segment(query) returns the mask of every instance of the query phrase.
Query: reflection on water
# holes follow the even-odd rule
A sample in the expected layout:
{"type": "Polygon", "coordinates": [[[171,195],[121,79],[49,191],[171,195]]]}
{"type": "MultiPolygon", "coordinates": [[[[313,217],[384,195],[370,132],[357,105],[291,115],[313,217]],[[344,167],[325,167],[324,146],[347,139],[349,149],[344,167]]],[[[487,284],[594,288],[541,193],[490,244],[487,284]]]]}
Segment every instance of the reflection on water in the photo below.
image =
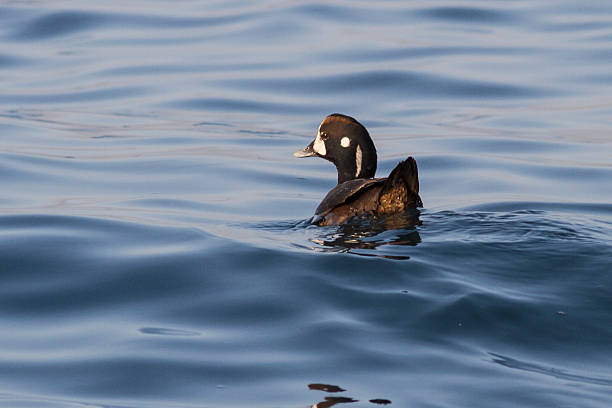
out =
{"type": "Polygon", "coordinates": [[[344,397],[326,396],[325,398],[324,396],[324,401],[317,403],[312,406],[312,408],[328,408],[338,404],[358,402],[358,400],[353,399],[349,397],[344,397]]]}
{"type": "MultiPolygon", "coordinates": [[[[328,408],[338,404],[351,403],[358,402],[360,401],[351,397],[339,396],[325,396],[323,401],[317,403],[311,406],[314,408],[328,408]]],[[[324,384],[318,383],[308,384],[308,388],[312,390],[318,390],[327,392],[332,393],[340,392],[344,392],[345,390],[338,386],[334,385],[324,384]]],[[[369,399],[369,402],[376,405],[386,405],[391,404],[391,401],[387,399],[378,398],[369,399]]]]}
{"type": "Polygon", "coordinates": [[[381,405],[386,405],[391,404],[391,401],[387,399],[377,398],[376,399],[372,399],[368,401],[371,402],[371,403],[381,405]]]}
{"type": "Polygon", "coordinates": [[[308,385],[308,388],[312,390],[317,390],[333,393],[346,391],[339,386],[326,384],[317,383],[313,383],[308,385]]]}
{"type": "Polygon", "coordinates": [[[400,249],[389,246],[414,246],[422,241],[416,227],[422,225],[419,217],[420,211],[411,209],[405,212],[393,214],[388,216],[366,217],[355,217],[348,222],[335,227],[326,228],[310,241],[320,246],[319,250],[326,252],[350,253],[355,255],[379,257],[400,260],[407,260],[411,256],[401,253],[400,249]]]}

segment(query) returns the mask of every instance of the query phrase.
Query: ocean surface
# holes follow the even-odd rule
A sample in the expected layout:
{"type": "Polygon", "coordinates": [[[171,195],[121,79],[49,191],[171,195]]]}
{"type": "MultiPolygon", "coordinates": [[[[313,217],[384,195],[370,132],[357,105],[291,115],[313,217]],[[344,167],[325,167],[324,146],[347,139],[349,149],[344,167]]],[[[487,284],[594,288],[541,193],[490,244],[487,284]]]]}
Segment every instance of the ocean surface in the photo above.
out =
{"type": "Polygon", "coordinates": [[[556,407],[607,408],[612,406],[612,2],[587,1],[139,1],[1,1],[0,11],[0,407],[23,408],[370,407],[556,407]],[[379,154],[378,176],[385,176],[405,156],[417,158],[423,204],[417,225],[387,220],[362,220],[338,227],[316,227],[309,223],[317,204],[336,183],[335,167],[322,159],[295,159],[291,154],[310,143],[322,118],[335,111],[354,116],[370,130],[379,154]]]}

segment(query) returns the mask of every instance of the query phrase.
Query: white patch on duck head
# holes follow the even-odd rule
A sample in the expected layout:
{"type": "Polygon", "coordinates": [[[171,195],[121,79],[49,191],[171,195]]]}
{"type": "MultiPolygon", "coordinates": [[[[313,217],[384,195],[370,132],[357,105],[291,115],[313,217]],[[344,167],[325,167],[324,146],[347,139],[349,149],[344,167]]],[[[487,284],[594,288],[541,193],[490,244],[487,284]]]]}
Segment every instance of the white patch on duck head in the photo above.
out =
{"type": "Polygon", "coordinates": [[[320,132],[318,132],[313,145],[313,150],[317,153],[322,156],[326,156],[326,148],[325,143],[322,139],[320,135],[320,132]]]}
{"type": "Polygon", "coordinates": [[[355,164],[356,162],[356,170],[355,177],[358,178],[361,171],[362,163],[362,152],[360,147],[358,144],[356,151],[355,164]]]}
{"type": "Polygon", "coordinates": [[[345,136],[341,139],[340,143],[342,147],[346,148],[350,146],[350,138],[349,138],[345,136]]]}

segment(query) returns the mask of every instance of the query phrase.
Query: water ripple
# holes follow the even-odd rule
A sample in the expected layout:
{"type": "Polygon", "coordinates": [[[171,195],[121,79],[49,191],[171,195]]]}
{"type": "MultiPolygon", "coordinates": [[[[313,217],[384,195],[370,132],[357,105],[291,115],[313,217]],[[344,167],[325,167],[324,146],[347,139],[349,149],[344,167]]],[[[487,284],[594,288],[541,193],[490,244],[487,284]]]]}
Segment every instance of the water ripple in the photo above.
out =
{"type": "Polygon", "coordinates": [[[240,14],[224,16],[208,17],[187,17],[161,16],[141,14],[125,14],[84,11],[64,11],[48,13],[30,21],[13,34],[13,38],[24,41],[46,39],[67,35],[81,31],[92,30],[100,26],[121,26],[154,27],[159,29],[197,27],[203,27],[229,23],[242,20],[246,17],[240,14]]]}
{"type": "Polygon", "coordinates": [[[241,89],[246,88],[261,91],[273,91],[287,93],[302,93],[306,91],[324,95],[336,95],[340,92],[352,94],[367,94],[375,90],[385,90],[394,95],[408,94],[412,96],[431,97],[494,98],[517,98],[550,96],[558,93],[550,89],[518,86],[499,83],[489,83],[485,81],[474,81],[437,76],[415,72],[383,71],[372,71],[367,72],[308,78],[243,79],[226,81],[230,84],[241,89]]]}
{"type": "Polygon", "coordinates": [[[612,249],[611,36],[612,6],[602,1],[464,2],[269,1],[259,2],[196,1],[166,2],[108,0],[104,2],[9,2],[0,7],[0,187],[0,405],[14,407],[249,407],[330,405],[472,407],[487,401],[499,408],[569,406],[604,408],[610,407],[610,350],[612,301],[610,263],[612,249]],[[378,152],[378,176],[385,176],[406,156],[416,157],[425,208],[415,213],[357,219],[343,226],[321,228],[310,224],[314,209],[337,180],[333,165],[321,159],[295,160],[291,153],[312,140],[324,115],[339,111],[356,117],[369,128],[378,152]]]}
{"type": "Polygon", "coordinates": [[[515,14],[511,11],[507,10],[499,10],[483,8],[469,7],[436,7],[421,10],[420,13],[423,17],[438,19],[451,22],[478,23],[496,24],[513,22],[516,18],[515,14]]]}
{"type": "Polygon", "coordinates": [[[594,384],[608,386],[612,386],[612,379],[604,378],[599,378],[592,376],[587,376],[575,374],[564,370],[551,367],[547,367],[533,363],[519,360],[494,353],[488,353],[493,357],[492,361],[503,366],[510,368],[522,370],[545,375],[568,381],[590,384],[594,384]]]}
{"type": "Polygon", "coordinates": [[[54,37],[94,28],[95,26],[103,24],[108,18],[103,15],[83,12],[67,11],[48,14],[42,16],[35,20],[28,23],[20,29],[20,31],[14,34],[15,38],[23,40],[31,40],[54,37]]]}
{"type": "Polygon", "coordinates": [[[135,87],[121,87],[117,88],[109,88],[85,91],[67,92],[42,93],[30,94],[4,94],[0,96],[0,103],[7,104],[11,102],[22,104],[42,104],[51,102],[60,104],[89,102],[94,101],[103,101],[111,99],[119,99],[140,96],[146,93],[145,88],[135,87]]]}

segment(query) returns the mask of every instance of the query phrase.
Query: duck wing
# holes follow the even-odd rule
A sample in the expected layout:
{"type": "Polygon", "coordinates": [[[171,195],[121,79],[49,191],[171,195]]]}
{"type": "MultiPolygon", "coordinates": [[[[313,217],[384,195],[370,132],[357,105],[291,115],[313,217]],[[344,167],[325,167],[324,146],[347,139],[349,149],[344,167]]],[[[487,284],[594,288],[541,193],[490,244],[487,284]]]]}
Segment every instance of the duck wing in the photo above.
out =
{"type": "Polygon", "coordinates": [[[385,178],[371,178],[369,179],[355,179],[344,182],[338,185],[328,192],[315,211],[315,215],[324,216],[333,209],[347,202],[358,193],[375,186],[384,184],[387,179],[385,178]]]}

